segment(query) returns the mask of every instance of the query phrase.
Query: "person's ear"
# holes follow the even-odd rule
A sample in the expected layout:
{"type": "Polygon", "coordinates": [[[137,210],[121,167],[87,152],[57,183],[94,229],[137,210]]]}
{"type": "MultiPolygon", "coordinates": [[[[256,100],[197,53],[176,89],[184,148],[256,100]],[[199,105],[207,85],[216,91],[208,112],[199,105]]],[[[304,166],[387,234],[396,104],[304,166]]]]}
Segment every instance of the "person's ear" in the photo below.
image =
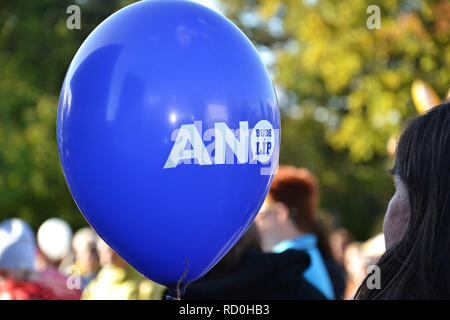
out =
{"type": "Polygon", "coordinates": [[[383,224],[383,229],[385,237],[386,248],[390,248],[400,242],[406,231],[411,213],[409,197],[406,185],[402,182],[400,178],[396,176],[396,191],[394,195],[391,199],[388,205],[383,224]]]}

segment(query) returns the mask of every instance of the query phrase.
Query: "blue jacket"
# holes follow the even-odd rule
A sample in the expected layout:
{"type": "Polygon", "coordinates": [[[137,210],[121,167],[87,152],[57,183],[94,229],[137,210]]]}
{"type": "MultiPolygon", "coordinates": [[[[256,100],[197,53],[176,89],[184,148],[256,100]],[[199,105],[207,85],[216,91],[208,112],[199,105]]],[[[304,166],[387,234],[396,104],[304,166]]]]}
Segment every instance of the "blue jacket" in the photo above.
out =
{"type": "Polygon", "coordinates": [[[317,246],[317,239],[315,235],[311,234],[305,234],[299,237],[285,240],[279,243],[273,248],[273,252],[280,253],[289,249],[304,250],[309,254],[311,262],[310,266],[305,271],[303,274],[304,278],[322,292],[325,297],[329,299],[335,299],[332,283],[326,268],[321,254],[317,246]]]}

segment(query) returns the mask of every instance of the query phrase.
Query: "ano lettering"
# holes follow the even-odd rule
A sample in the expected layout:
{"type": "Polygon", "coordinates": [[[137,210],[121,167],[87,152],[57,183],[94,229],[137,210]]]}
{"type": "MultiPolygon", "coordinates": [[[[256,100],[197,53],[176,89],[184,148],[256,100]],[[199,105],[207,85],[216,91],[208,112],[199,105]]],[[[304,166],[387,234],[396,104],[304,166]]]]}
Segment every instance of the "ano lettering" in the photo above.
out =
{"type": "Polygon", "coordinates": [[[175,168],[180,164],[193,163],[200,165],[207,165],[234,164],[234,156],[239,164],[255,162],[267,163],[271,159],[275,145],[275,133],[272,124],[266,120],[261,120],[255,125],[253,129],[249,129],[248,121],[239,121],[239,129],[235,130],[230,129],[225,122],[221,122],[215,123],[214,128],[207,130],[202,137],[202,121],[197,121],[192,124],[182,125],[171,137],[175,141],[164,167],[164,169],[175,168]],[[206,147],[204,141],[211,141],[206,147]],[[214,150],[214,156],[211,155],[214,150]]]}

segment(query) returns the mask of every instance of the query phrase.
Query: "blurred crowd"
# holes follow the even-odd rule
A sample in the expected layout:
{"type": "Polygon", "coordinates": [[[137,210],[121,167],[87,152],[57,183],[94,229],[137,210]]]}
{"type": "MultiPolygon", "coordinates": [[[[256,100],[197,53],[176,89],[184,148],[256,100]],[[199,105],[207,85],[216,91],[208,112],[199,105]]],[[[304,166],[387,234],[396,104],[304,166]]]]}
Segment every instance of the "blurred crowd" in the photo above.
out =
{"type": "MultiPolygon", "coordinates": [[[[202,278],[188,285],[182,299],[390,299],[448,299],[450,285],[448,252],[450,248],[448,229],[450,222],[450,173],[448,162],[450,155],[450,103],[446,102],[409,122],[398,143],[395,164],[392,170],[396,190],[387,207],[383,227],[384,232],[362,243],[355,241],[348,230],[331,228],[319,215],[319,187],[316,179],[307,169],[281,165],[275,174],[268,194],[252,225],[235,246],[202,278]],[[369,281],[378,269],[385,285],[370,287],[369,281]]],[[[0,299],[174,299],[173,292],[143,277],[129,265],[89,228],[78,229],[74,235],[68,223],[55,217],[44,222],[35,233],[25,221],[13,217],[0,223],[0,299]]]]}
{"type": "Polygon", "coordinates": [[[187,288],[184,299],[353,299],[450,299],[450,261],[448,254],[450,247],[448,232],[450,221],[450,168],[448,164],[450,157],[450,102],[444,102],[410,121],[399,138],[395,153],[395,164],[391,171],[396,190],[387,207],[383,223],[383,233],[362,243],[354,241],[348,230],[332,230],[318,215],[319,196],[317,179],[306,169],[287,166],[282,166],[278,168],[265,201],[249,230],[225,257],[204,277],[187,288]]]}
{"type": "Polygon", "coordinates": [[[52,218],[45,221],[39,228],[35,234],[30,226],[23,219],[13,218],[0,222],[0,300],[7,300],[120,300],[128,300],[133,299],[154,300],[161,299],[164,287],[146,279],[130,266],[88,227],[77,230],[74,234],[68,223],[59,218],[52,218]]]}
{"type": "MultiPolygon", "coordinates": [[[[244,236],[236,245],[206,276],[188,286],[183,299],[352,299],[358,287],[367,275],[369,265],[373,264],[385,251],[383,234],[379,234],[363,243],[353,241],[351,233],[344,229],[331,230],[318,218],[318,185],[313,175],[305,169],[281,166],[276,174],[268,196],[255,221],[244,236]]],[[[144,278],[116,253],[89,227],[81,228],[74,233],[68,223],[59,218],[52,218],[44,222],[35,233],[25,220],[13,218],[0,223],[0,299],[48,299],[124,300],[131,299],[154,300],[164,299],[170,294],[164,287],[144,278]]]]}
{"type": "Polygon", "coordinates": [[[362,243],[355,241],[350,232],[344,229],[334,229],[323,221],[318,214],[319,197],[317,180],[309,171],[289,166],[281,166],[275,175],[268,195],[254,222],[247,232],[226,256],[204,277],[188,286],[183,297],[184,300],[215,299],[281,299],[285,300],[334,299],[353,299],[358,288],[370,272],[369,266],[375,264],[385,251],[384,234],[379,234],[362,243]]]}

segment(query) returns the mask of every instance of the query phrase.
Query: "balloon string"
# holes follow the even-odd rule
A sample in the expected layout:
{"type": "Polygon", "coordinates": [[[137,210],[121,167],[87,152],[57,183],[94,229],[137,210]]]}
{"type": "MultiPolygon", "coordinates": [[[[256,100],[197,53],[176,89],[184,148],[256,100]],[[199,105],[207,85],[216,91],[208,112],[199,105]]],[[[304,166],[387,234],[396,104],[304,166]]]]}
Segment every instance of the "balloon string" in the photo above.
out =
{"type": "Polygon", "coordinates": [[[189,264],[189,259],[187,259],[186,262],[186,268],[183,274],[179,280],[176,287],[177,298],[175,299],[180,300],[181,300],[180,287],[182,281],[186,276],[188,272],[189,264]]]}

